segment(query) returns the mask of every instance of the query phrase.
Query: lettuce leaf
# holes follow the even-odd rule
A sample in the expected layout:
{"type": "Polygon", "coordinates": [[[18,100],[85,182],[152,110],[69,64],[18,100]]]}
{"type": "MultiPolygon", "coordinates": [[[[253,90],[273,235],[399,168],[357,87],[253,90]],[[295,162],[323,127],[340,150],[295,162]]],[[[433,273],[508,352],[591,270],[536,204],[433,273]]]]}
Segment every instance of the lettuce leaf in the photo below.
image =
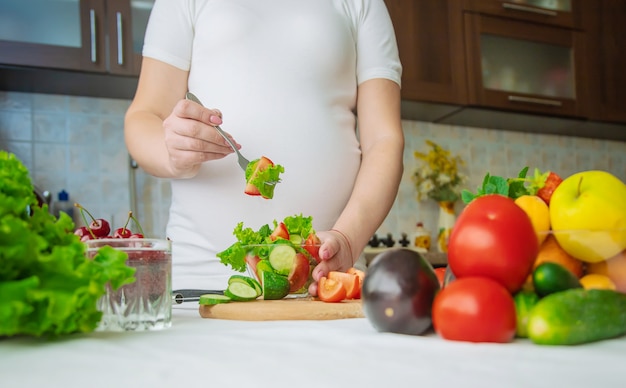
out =
{"type": "Polygon", "coordinates": [[[73,232],[75,226],[72,219],[63,212],[58,219],[48,212],[47,206],[41,207],[37,206],[28,172],[14,155],[0,151],[0,174],[3,180],[0,186],[0,297],[0,337],[21,335],[54,337],[64,334],[94,331],[103,315],[97,309],[97,302],[104,293],[106,285],[110,284],[115,289],[134,280],[135,269],[126,265],[126,253],[107,247],[101,249],[93,259],[87,259],[85,246],[73,232]]]}
{"type": "MultiPolygon", "coordinates": [[[[244,272],[246,269],[246,263],[245,259],[251,245],[285,243],[294,245],[289,241],[285,240],[279,241],[273,241],[269,238],[273,230],[268,224],[263,225],[256,231],[248,227],[244,227],[243,222],[239,222],[232,233],[238,240],[226,249],[216,254],[222,264],[229,266],[234,270],[238,272],[244,272]]],[[[290,235],[293,234],[299,234],[306,238],[310,232],[314,232],[312,224],[312,217],[306,217],[301,214],[287,217],[283,220],[290,235]]],[[[258,247],[256,254],[263,256],[268,247],[258,247]]],[[[278,220],[273,221],[274,229],[278,224],[278,220]]]]}

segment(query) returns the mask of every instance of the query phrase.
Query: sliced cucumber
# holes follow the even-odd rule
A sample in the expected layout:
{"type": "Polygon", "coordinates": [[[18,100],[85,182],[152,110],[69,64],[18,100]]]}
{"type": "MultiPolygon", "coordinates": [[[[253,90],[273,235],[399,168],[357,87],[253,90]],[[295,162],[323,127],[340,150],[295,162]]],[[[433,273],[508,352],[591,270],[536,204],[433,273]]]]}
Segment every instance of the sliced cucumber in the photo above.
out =
{"type": "Polygon", "coordinates": [[[229,297],[225,295],[213,294],[205,294],[200,296],[199,300],[199,304],[202,305],[212,305],[226,303],[230,302],[232,299],[229,297]]]}
{"type": "Polygon", "coordinates": [[[297,245],[301,245],[302,244],[304,240],[302,236],[298,234],[290,234],[289,239],[291,242],[297,245]]]}
{"type": "Polygon", "coordinates": [[[256,296],[260,296],[262,292],[261,284],[255,279],[254,278],[242,275],[233,275],[229,278],[228,282],[229,286],[233,283],[238,282],[244,283],[254,288],[256,291],[258,295],[256,296]]]}
{"type": "Polygon", "coordinates": [[[296,255],[296,250],[292,246],[285,244],[278,244],[269,252],[269,262],[272,267],[278,273],[284,275],[288,275],[293,267],[296,255]]]}
{"type": "Polygon", "coordinates": [[[244,282],[235,281],[228,285],[228,288],[224,291],[224,295],[225,295],[236,301],[248,301],[256,299],[260,294],[255,287],[249,285],[248,283],[244,282]]]}
{"type": "Polygon", "coordinates": [[[268,271],[261,272],[262,279],[263,295],[263,299],[268,300],[274,300],[283,298],[289,294],[290,284],[288,279],[286,275],[281,275],[277,273],[268,271]]]}

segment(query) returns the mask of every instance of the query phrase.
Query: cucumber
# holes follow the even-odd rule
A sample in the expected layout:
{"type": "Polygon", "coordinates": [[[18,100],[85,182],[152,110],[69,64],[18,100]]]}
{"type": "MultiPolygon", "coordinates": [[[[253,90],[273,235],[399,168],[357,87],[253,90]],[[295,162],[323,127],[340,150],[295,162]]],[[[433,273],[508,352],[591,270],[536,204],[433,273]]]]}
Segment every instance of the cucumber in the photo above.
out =
{"type": "Polygon", "coordinates": [[[278,244],[273,247],[269,254],[269,262],[272,268],[278,273],[284,275],[288,275],[290,272],[294,264],[296,255],[296,250],[292,246],[285,244],[278,244]]]}
{"type": "Polygon", "coordinates": [[[543,262],[536,267],[532,274],[532,278],[534,289],[540,297],[573,288],[583,288],[578,278],[570,271],[561,265],[553,262],[543,262]]]}
{"type": "Polygon", "coordinates": [[[278,274],[278,273],[268,271],[264,271],[261,273],[262,279],[263,295],[263,299],[268,300],[274,300],[283,298],[289,294],[290,284],[287,276],[278,274]]]}
{"type": "Polygon", "coordinates": [[[533,291],[527,290],[523,290],[516,293],[513,298],[515,303],[516,317],[516,336],[520,338],[528,338],[528,322],[531,311],[539,300],[539,296],[533,291]]]}
{"type": "Polygon", "coordinates": [[[200,296],[199,300],[199,304],[202,305],[212,305],[231,302],[229,301],[233,300],[229,297],[225,295],[213,294],[204,294],[200,296]]]}
{"type": "Polygon", "coordinates": [[[224,295],[228,296],[230,298],[235,301],[248,301],[256,299],[260,294],[254,287],[245,282],[235,281],[228,285],[227,289],[224,291],[224,295]]]}
{"type": "Polygon", "coordinates": [[[256,296],[260,296],[262,292],[262,289],[260,283],[255,279],[254,278],[242,275],[233,275],[229,278],[228,282],[229,286],[232,283],[237,282],[241,282],[250,286],[257,290],[256,291],[258,295],[256,296]]]}
{"type": "Polygon", "coordinates": [[[617,337],[626,334],[626,295],[612,290],[585,290],[581,288],[575,288],[549,295],[540,300],[531,311],[528,323],[528,336],[533,343],[545,345],[572,345],[585,343],[617,337]]]}
{"type": "Polygon", "coordinates": [[[301,245],[303,243],[304,239],[301,235],[297,234],[290,234],[289,239],[291,242],[297,245],[301,245]]]}

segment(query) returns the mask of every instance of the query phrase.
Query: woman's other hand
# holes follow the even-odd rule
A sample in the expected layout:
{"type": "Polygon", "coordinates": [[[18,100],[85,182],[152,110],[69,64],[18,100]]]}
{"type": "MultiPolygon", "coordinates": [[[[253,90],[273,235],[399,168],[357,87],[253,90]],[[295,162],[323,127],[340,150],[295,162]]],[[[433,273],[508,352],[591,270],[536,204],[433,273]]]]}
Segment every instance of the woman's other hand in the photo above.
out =
{"type": "Polygon", "coordinates": [[[318,283],[321,278],[328,276],[329,271],[339,271],[344,272],[354,265],[354,254],[352,251],[351,243],[345,234],[335,229],[328,231],[321,231],[316,233],[322,242],[319,252],[321,261],[314,269],[312,273],[313,281],[309,288],[309,293],[313,296],[317,296],[318,283]]]}

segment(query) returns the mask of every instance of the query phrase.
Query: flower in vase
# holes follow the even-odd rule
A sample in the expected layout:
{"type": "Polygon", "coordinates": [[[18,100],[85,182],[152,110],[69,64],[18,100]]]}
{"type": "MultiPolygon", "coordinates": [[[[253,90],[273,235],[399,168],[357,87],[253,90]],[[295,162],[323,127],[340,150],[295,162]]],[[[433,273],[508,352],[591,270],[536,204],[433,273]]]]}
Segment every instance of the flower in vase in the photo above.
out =
{"type": "Polygon", "coordinates": [[[464,165],[463,160],[458,156],[452,156],[449,151],[441,147],[434,142],[426,139],[426,143],[431,149],[426,153],[415,151],[414,156],[422,162],[416,169],[413,176],[417,191],[417,200],[432,199],[438,202],[446,201],[451,202],[456,202],[459,198],[462,190],[461,186],[466,179],[464,175],[459,172],[459,167],[464,165]]]}

